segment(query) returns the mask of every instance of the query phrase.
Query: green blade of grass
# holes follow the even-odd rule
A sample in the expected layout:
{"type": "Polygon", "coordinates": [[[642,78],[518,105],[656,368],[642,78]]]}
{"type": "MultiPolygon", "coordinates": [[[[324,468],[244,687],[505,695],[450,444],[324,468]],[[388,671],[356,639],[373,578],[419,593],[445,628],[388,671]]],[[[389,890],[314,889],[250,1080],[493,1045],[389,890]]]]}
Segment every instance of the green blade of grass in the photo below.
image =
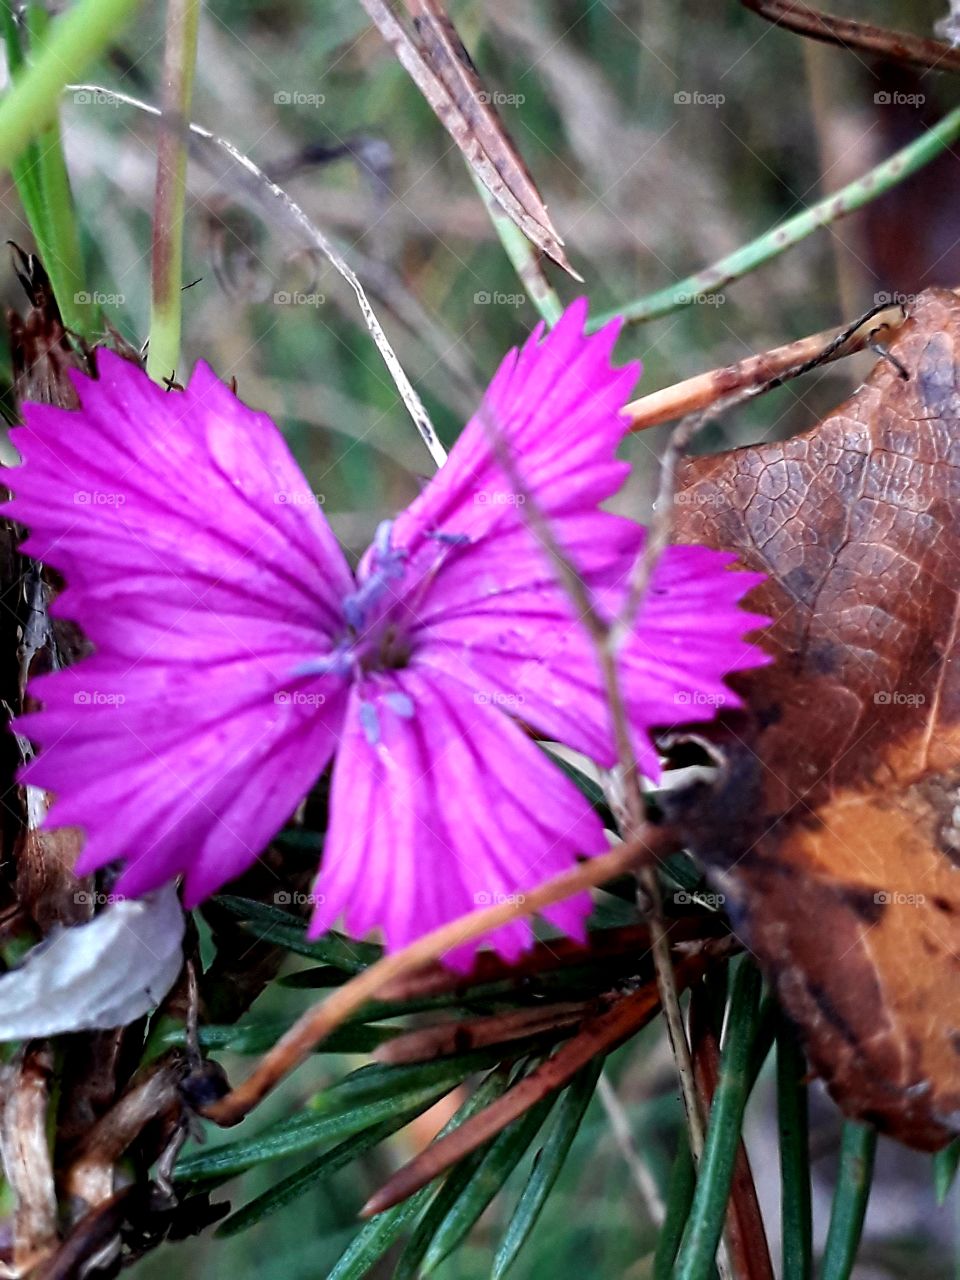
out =
{"type": "Polygon", "coordinates": [[[704,1280],[712,1268],[723,1227],[744,1113],[751,1086],[751,1066],[758,1029],[761,980],[758,970],[748,959],[738,965],[733,981],[718,1083],[710,1113],[708,1129],[691,1210],[675,1267],[675,1280],[704,1280]]]}
{"type": "MultiPolygon", "coordinates": [[[[437,1192],[436,1183],[430,1183],[406,1200],[370,1220],[361,1230],[342,1255],[328,1276],[326,1280],[359,1280],[400,1236],[413,1224],[437,1192]]],[[[441,1137],[456,1128],[493,1101],[508,1087],[510,1077],[508,1072],[499,1069],[487,1076],[441,1132],[441,1137]]]]}
{"type": "Polygon", "coordinates": [[[233,1236],[251,1227],[280,1210],[313,1187],[322,1178],[327,1178],[405,1126],[422,1113],[423,1107],[417,1107],[396,1113],[389,1118],[349,1138],[310,1162],[234,1212],[217,1228],[216,1235],[222,1237],[233,1236]]]}
{"type": "Polygon", "coordinates": [[[446,1259],[468,1234],[525,1154],[557,1101],[555,1093],[543,1099],[501,1133],[489,1148],[464,1190],[440,1222],[423,1259],[422,1275],[430,1274],[446,1259]]]}
{"type": "MultiPolygon", "coordinates": [[[[233,1025],[207,1025],[199,1029],[199,1042],[203,1048],[218,1050],[226,1049],[239,1054],[259,1055],[269,1050],[291,1026],[291,1019],[272,1019],[233,1025]]],[[[377,1026],[359,1022],[338,1028],[315,1048],[317,1053],[371,1053],[401,1032],[400,1028],[377,1026]]],[[[187,1041],[186,1030],[182,1027],[172,1027],[163,1033],[161,1041],[164,1046],[185,1045],[187,1041]]]]}
{"type": "Polygon", "coordinates": [[[167,0],[163,109],[157,145],[157,167],[152,240],[151,303],[147,371],[151,378],[162,384],[174,376],[179,365],[182,321],[183,229],[185,205],[187,154],[186,130],[189,122],[196,60],[201,0],[167,0]]]}
{"type": "Polygon", "coordinates": [[[668,287],[599,315],[591,321],[591,331],[600,328],[615,316],[622,316],[630,323],[640,323],[662,317],[694,303],[705,294],[716,291],[767,263],[820,228],[831,224],[868,204],[932,161],[960,137],[960,108],[956,108],[916,139],[867,173],[707,267],[668,287]]]}
{"type": "Polygon", "coordinates": [[[676,1257],[690,1213],[696,1182],[696,1174],[689,1142],[686,1133],[682,1132],[679,1137],[678,1147],[672,1168],[666,1197],[665,1216],[658,1237],[653,1266],[653,1280],[671,1280],[676,1257]]]}
{"type": "Polygon", "coordinates": [[[31,141],[42,133],[56,116],[59,97],[65,85],[81,76],[86,69],[117,37],[138,6],[138,0],[81,0],[51,23],[49,36],[39,54],[0,102],[0,170],[9,170],[31,141]]]}
{"type": "Polygon", "coordinates": [[[599,1058],[582,1070],[563,1093],[558,1104],[555,1122],[530,1174],[493,1261],[491,1280],[501,1280],[515,1261],[534,1228],[565,1162],[596,1087],[605,1059],[599,1058]]]}
{"type": "Polygon", "coordinates": [[[396,1111],[430,1104],[475,1072],[495,1066],[503,1056],[500,1050],[487,1050],[420,1064],[397,1066],[369,1063],[313,1098],[308,1110],[273,1124],[252,1137],[226,1143],[210,1151],[194,1152],[180,1159],[175,1169],[176,1177],[189,1182],[241,1172],[255,1165],[301,1151],[326,1140],[339,1140],[386,1119],[396,1111]]]}
{"type": "Polygon", "coordinates": [[[876,1131],[869,1126],[847,1121],[844,1126],[841,1146],[840,1167],[834,1193],[827,1239],[820,1272],[821,1280],[848,1280],[854,1267],[870,1192],[877,1137],[876,1131]]]}
{"type": "Polygon", "coordinates": [[[352,940],[339,933],[331,932],[314,941],[307,941],[305,921],[277,906],[227,894],[216,896],[215,903],[224,907],[241,920],[260,939],[272,942],[326,965],[334,966],[352,974],[357,973],[383,957],[383,949],[375,944],[352,940]]]}
{"type": "Polygon", "coordinates": [[[805,1080],[807,1064],[792,1027],[781,1017],[777,1030],[777,1097],[780,1150],[782,1246],[782,1280],[810,1280],[813,1263],[811,1187],[809,1153],[808,1100],[805,1080]]]}
{"type": "Polygon", "coordinates": [[[934,1188],[938,1205],[943,1205],[956,1179],[957,1172],[960,1165],[960,1139],[957,1139],[935,1154],[933,1162],[934,1178],[934,1188]]]}

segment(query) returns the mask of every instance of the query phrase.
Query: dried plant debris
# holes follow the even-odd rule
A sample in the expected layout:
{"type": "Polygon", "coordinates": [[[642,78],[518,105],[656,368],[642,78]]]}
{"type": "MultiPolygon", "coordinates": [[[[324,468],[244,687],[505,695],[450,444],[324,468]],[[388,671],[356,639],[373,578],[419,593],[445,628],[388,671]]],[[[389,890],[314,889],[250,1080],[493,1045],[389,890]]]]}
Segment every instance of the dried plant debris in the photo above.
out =
{"type": "Polygon", "coordinates": [[[123,900],[108,904],[89,923],[55,930],[28,954],[22,965],[0,978],[0,1041],[29,1039],[85,1030],[124,1026],[156,1007],[172,986],[181,968],[184,919],[175,887],[169,886],[137,901],[123,900]]]}
{"type": "Polygon", "coordinates": [[[846,1111],[915,1146],[937,1149],[960,1129],[960,299],[936,289],[921,296],[889,349],[898,364],[883,360],[855,396],[811,430],[787,442],[758,445],[684,463],[677,500],[676,538],[738,550],[744,565],[770,576],[751,596],[752,606],[776,619],[766,634],[777,663],[734,680],[753,710],[729,716],[724,737],[726,764],[720,784],[670,801],[712,874],[742,935],[773,975],[783,1004],[803,1030],[810,1057],[846,1111]]]}
{"type": "Polygon", "coordinates": [[[411,34],[382,0],[362,0],[363,6],[462,153],[484,187],[533,244],[576,279],[581,279],[565,257],[563,242],[552,223],[546,205],[494,105],[494,95],[487,91],[451,20],[439,0],[406,0],[415,30],[411,34]]]}

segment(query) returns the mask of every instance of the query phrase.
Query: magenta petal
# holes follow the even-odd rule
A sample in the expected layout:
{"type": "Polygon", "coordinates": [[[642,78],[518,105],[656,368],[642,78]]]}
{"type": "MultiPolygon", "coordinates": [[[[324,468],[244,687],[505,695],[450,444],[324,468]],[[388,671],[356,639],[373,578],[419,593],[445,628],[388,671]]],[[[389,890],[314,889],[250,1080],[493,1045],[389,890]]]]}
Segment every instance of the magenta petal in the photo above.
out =
{"type": "Polygon", "coordinates": [[[26,405],[27,425],[12,433],[25,463],[6,472],[16,496],[7,509],[32,529],[25,548],[63,572],[69,581],[54,610],[77,621],[97,648],[93,657],[30,683],[44,710],[20,718],[16,728],[42,747],[23,777],[57,795],[47,824],[79,826],[87,837],[78,867],[84,873],[119,858],[126,863],[121,891],[137,895],[185,872],[187,901],[196,902],[249,866],[290,814],[335,750],[347,691],[340,677],[301,674],[332,648],[342,625],[342,598],[355,588],[345,559],[279,432],[269,419],[246,408],[201,365],[184,393],[166,393],[128,362],[101,351],[99,381],[76,378],[82,406],[78,412],[26,405]]]}
{"type": "Polygon", "coordinates": [[[100,380],[75,377],[82,405],[76,413],[33,403],[24,407],[26,425],[10,433],[25,463],[4,473],[15,495],[6,512],[31,528],[24,550],[64,573],[69,585],[60,602],[61,614],[75,618],[95,643],[110,643],[111,630],[124,623],[128,598],[144,623],[167,634],[181,613],[286,623],[313,632],[337,626],[342,597],[352,589],[352,575],[316,500],[271,419],[247,408],[201,363],[184,393],[162,391],[134,366],[109,352],[99,353],[100,380]]]}
{"type": "MultiPolygon", "coordinates": [[[[357,937],[380,927],[391,950],[478,907],[518,895],[571,866],[577,854],[595,854],[607,848],[601,824],[579,791],[507,717],[441,674],[413,667],[366,680],[352,691],[343,740],[334,768],[330,821],[310,935],[316,936],[342,917],[348,932],[357,937]]],[[[533,940],[526,921],[499,928],[487,939],[501,955],[514,960],[533,940]]],[[[546,914],[568,932],[576,933],[589,909],[589,895],[581,895],[546,914]]],[[[472,941],[445,958],[457,967],[468,965],[478,945],[472,941]]]]}
{"type": "Polygon", "coordinates": [[[546,338],[538,326],[521,350],[509,353],[491,382],[480,410],[467,424],[441,470],[408,509],[395,520],[395,542],[415,554],[426,538],[439,533],[475,539],[526,526],[517,497],[497,458],[494,443],[496,432],[544,513],[552,517],[592,510],[621,487],[629,467],[614,456],[626,427],[620,412],[641,370],[636,362],[616,371],[609,360],[621,326],[617,321],[591,337],[583,336],[587,304],[583,298],[570,306],[546,338]]]}

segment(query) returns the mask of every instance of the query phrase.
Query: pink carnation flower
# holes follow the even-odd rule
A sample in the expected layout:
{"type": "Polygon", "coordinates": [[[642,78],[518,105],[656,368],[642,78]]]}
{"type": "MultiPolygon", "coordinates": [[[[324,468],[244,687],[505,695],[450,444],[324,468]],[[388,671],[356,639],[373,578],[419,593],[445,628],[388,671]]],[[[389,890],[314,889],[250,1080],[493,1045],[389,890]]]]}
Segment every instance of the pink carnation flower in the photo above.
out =
{"type": "MultiPolygon", "coordinates": [[[[16,728],[43,748],[23,777],[56,794],[48,825],[76,825],[87,837],[77,869],[82,875],[122,859],[118,891],[135,897],[183,874],[185,902],[193,906],[248,868],[332,760],[331,811],[310,934],[314,937],[340,920],[354,937],[379,927],[391,949],[500,895],[519,894],[608,845],[600,821],[579,791],[512,717],[610,767],[615,761],[612,730],[593,649],[490,444],[491,422],[584,581],[613,616],[645,531],[599,506],[620,488],[628,467],[614,456],[626,428],[620,412],[639,370],[609,365],[619,325],[585,338],[585,303],[576,303],[545,338],[540,329],[505,359],[448,461],[405,512],[383,526],[353,572],[273,421],[245,406],[201,363],[183,393],[164,392],[136,367],[108,352],[99,353],[97,382],[78,376],[79,412],[28,404],[25,425],[11,433],[25,463],[7,474],[16,495],[7,512],[31,529],[23,550],[61,571],[67,584],[53,611],[80,624],[96,651],[75,667],[39,677],[30,688],[44,709],[21,718],[16,728]]],[[[743,635],[764,620],[737,607],[759,575],[728,571],[733,555],[678,545],[665,553],[622,660],[623,681],[642,768],[659,773],[649,730],[706,715],[689,709],[738,703],[722,677],[767,660],[743,635]]],[[[581,935],[590,900],[584,894],[544,913],[564,933],[581,935]]],[[[517,921],[489,939],[509,959],[530,943],[529,925],[517,921]]]]}

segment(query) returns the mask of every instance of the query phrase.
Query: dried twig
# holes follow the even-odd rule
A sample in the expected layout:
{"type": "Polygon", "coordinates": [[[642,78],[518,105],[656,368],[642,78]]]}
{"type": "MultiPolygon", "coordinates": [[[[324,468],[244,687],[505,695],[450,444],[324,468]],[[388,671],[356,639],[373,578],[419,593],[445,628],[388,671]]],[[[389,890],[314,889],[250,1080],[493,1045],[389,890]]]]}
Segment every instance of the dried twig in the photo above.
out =
{"type": "Polygon", "coordinates": [[[382,0],[361,0],[362,5],[485,187],[508,216],[534,244],[577,279],[581,279],[569,264],[563,252],[563,243],[549,217],[546,206],[516,148],[511,141],[452,23],[438,0],[406,0],[414,21],[415,35],[411,35],[382,0]]]}
{"type": "Polygon", "coordinates": [[[307,1012],[262,1059],[248,1078],[223,1098],[205,1108],[202,1114],[224,1126],[236,1124],[331,1032],[368,1000],[380,996],[387,984],[410,975],[450,951],[513,920],[530,917],[550,905],[631,870],[639,862],[677,847],[673,832],[646,824],[638,837],[557,876],[523,895],[523,902],[509,902],[476,910],[427,933],[400,951],[390,953],[332,993],[325,1001],[307,1012]]]}
{"type": "Polygon", "coordinates": [[[372,1216],[405,1199],[446,1169],[483,1144],[549,1094],[562,1087],[584,1066],[599,1055],[608,1053],[631,1037],[655,1015],[660,1006],[657,986],[653,982],[621,999],[608,1010],[585,1023],[580,1034],[563,1045],[554,1055],[487,1107],[448,1135],[439,1139],[394,1175],[362,1208],[362,1216],[372,1216]]]}
{"type": "Polygon", "coordinates": [[[732,393],[756,387],[768,388],[810,367],[835,361],[865,349],[880,330],[893,331],[905,321],[906,311],[902,304],[892,303],[883,309],[842,328],[830,329],[748,357],[736,363],[712,370],[643,396],[627,404],[623,410],[632,432],[638,432],[707,408],[732,393]]]}
{"type": "Polygon", "coordinates": [[[31,1270],[57,1246],[57,1207],[51,1158],[47,1135],[50,1078],[53,1065],[53,1052],[46,1043],[36,1042],[26,1047],[0,1074],[0,1097],[3,1103],[0,1118],[0,1149],[2,1153],[4,1174],[16,1200],[13,1218],[13,1262],[16,1275],[22,1275],[31,1270]]]}
{"type": "Polygon", "coordinates": [[[764,19],[800,35],[896,63],[943,71],[960,72],[960,50],[940,41],[824,13],[796,0],[740,0],[743,5],[764,19]]]}
{"type": "Polygon", "coordinates": [[[93,1182],[96,1169],[112,1168],[148,1123],[179,1105],[178,1085],[183,1075],[183,1064],[177,1059],[167,1059],[131,1088],[91,1130],[63,1178],[67,1194],[74,1195],[93,1182]]]}
{"type": "Polygon", "coordinates": [[[517,1040],[565,1031],[581,1022],[591,1007],[584,1001],[559,1001],[552,1003],[508,1012],[487,1017],[451,1021],[411,1031],[387,1042],[373,1055],[379,1060],[391,1063],[413,1063],[517,1040]]]}
{"type": "MultiPolygon", "coordinates": [[[[561,547],[537,501],[523,479],[508,446],[496,424],[490,422],[483,418],[494,451],[521,503],[527,522],[551,561],[577,613],[594,644],[610,712],[623,789],[626,839],[631,840],[645,825],[645,811],[626,704],[620,680],[618,651],[622,636],[620,619],[610,624],[597,609],[577,569],[561,547]]],[[[669,942],[663,922],[659,884],[654,866],[646,865],[637,873],[646,895],[653,958],[665,1020],[678,1071],[694,1157],[703,1149],[704,1130],[681,1013],[669,942]]],[[[666,543],[662,538],[655,546],[653,537],[649,534],[637,563],[644,565],[649,576],[666,543]]],[[[631,588],[624,615],[634,595],[631,588]]]]}
{"type": "Polygon", "coordinates": [[[614,1138],[632,1179],[645,1203],[651,1222],[658,1227],[664,1222],[665,1206],[655,1179],[648,1165],[634,1143],[629,1117],[612,1083],[604,1070],[598,1078],[597,1093],[606,1114],[614,1138]]]}

